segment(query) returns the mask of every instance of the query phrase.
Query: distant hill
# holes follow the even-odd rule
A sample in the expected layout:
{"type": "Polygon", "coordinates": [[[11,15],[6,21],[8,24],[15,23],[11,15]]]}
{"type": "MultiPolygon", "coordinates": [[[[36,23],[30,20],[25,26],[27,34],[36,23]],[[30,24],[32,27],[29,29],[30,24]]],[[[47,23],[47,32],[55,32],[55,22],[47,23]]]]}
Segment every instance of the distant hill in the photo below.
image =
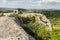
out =
{"type": "Polygon", "coordinates": [[[60,11],[60,10],[54,9],[29,9],[17,8],[0,8],[0,12],[3,11],[12,11],[16,9],[20,10],[18,11],[30,12],[40,12],[38,13],[45,11],[60,11]]]}
{"type": "Polygon", "coordinates": [[[0,8],[0,12],[4,12],[3,13],[7,12],[11,12],[16,9],[20,11],[29,11],[27,9],[17,8],[0,8]]]}
{"type": "Polygon", "coordinates": [[[9,10],[14,10],[16,8],[0,8],[0,11],[9,10]]]}

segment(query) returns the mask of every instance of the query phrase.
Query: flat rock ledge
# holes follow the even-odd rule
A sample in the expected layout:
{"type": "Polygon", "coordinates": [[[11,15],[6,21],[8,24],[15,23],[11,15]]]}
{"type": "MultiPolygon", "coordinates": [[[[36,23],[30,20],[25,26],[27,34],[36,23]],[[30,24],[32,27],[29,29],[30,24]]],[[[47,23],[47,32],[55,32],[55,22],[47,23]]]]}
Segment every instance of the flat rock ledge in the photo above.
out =
{"type": "Polygon", "coordinates": [[[4,17],[0,17],[0,40],[36,40],[25,31],[24,30],[21,25],[23,25],[22,23],[20,26],[19,22],[21,22],[21,20],[19,21],[17,17],[13,17],[3,16],[4,17]]]}

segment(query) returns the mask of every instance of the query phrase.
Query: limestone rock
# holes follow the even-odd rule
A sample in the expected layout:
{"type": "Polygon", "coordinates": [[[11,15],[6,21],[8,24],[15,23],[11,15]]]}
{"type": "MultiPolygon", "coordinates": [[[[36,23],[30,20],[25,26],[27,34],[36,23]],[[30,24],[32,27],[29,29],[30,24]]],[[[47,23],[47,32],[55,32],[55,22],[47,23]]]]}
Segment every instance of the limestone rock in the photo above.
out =
{"type": "Polygon", "coordinates": [[[29,14],[25,13],[27,14],[21,14],[18,16],[25,17],[35,17],[35,23],[41,24],[41,23],[45,25],[47,26],[45,27],[49,30],[47,31],[52,31],[52,27],[53,28],[51,23],[49,19],[44,15],[39,13],[27,13],[29,14]]]}
{"type": "Polygon", "coordinates": [[[24,31],[24,30],[20,24],[21,22],[21,20],[17,20],[19,19],[17,17],[13,17],[3,16],[4,17],[0,17],[0,40],[35,40],[33,37],[29,36],[30,35],[26,33],[28,32],[24,31]],[[30,38],[29,39],[29,37],[30,37],[30,38]]]}

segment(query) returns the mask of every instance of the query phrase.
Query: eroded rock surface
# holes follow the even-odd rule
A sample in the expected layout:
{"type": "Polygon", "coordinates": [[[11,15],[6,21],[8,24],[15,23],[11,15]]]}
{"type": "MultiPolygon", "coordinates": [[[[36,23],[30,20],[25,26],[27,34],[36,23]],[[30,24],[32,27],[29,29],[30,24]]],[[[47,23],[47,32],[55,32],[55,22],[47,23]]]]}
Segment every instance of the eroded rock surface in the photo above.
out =
{"type": "Polygon", "coordinates": [[[22,22],[20,21],[22,20],[19,21],[18,18],[14,17],[2,16],[4,17],[0,17],[0,40],[35,40],[33,37],[29,36],[30,35],[26,33],[28,32],[24,31],[24,30],[21,26],[19,22],[22,22]]]}
{"type": "Polygon", "coordinates": [[[52,29],[52,25],[50,21],[45,15],[36,13],[29,13],[27,14],[20,14],[21,17],[33,17],[34,15],[35,19],[35,22],[39,24],[41,24],[41,23],[47,26],[46,27],[50,32],[52,29]]]}

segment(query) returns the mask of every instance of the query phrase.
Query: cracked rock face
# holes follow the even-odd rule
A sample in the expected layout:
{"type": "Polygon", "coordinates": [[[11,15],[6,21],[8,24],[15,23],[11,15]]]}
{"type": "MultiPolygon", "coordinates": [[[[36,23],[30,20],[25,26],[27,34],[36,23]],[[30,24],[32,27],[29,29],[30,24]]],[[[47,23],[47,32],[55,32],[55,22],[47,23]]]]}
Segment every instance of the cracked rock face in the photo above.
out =
{"type": "MultiPolygon", "coordinates": [[[[17,21],[18,21],[18,19],[13,17],[12,17],[2,16],[4,17],[0,17],[0,40],[29,40],[32,38],[29,39],[29,36],[23,29],[19,24],[17,21]]],[[[32,40],[34,40],[33,38],[32,40]]]]}

